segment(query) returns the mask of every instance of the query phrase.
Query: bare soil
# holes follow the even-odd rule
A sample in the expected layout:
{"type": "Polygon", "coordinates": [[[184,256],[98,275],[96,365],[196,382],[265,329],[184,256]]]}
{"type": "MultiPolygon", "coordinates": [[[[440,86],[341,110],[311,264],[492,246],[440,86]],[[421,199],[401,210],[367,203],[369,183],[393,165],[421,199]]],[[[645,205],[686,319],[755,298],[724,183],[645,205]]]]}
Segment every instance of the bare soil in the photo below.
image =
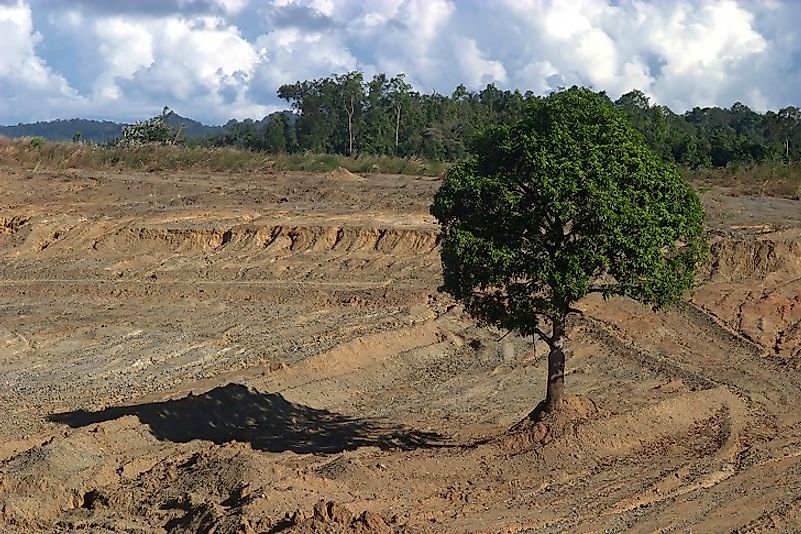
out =
{"type": "Polygon", "coordinates": [[[176,173],[38,172],[6,167],[0,177],[0,532],[23,532],[402,532],[799,531],[801,512],[801,202],[733,195],[723,188],[704,192],[713,247],[700,287],[683,308],[659,315],[631,301],[588,299],[569,330],[567,387],[574,416],[567,425],[521,425],[509,432],[544,396],[546,353],[542,344],[475,325],[454,302],[436,292],[441,277],[435,223],[426,211],[439,180],[407,176],[281,173],[242,175],[176,173]]]}

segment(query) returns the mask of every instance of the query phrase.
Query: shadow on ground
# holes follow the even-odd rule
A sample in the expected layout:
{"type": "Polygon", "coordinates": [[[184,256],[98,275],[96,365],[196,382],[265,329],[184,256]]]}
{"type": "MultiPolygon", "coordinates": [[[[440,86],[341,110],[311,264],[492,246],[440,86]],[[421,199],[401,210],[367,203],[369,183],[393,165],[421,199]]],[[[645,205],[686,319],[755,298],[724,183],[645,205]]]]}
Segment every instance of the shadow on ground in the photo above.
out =
{"type": "Polygon", "coordinates": [[[196,439],[208,440],[220,444],[232,441],[247,442],[255,449],[273,452],[292,451],[298,453],[334,453],[366,446],[406,450],[444,446],[444,437],[438,434],[388,425],[375,421],[355,418],[290,402],[278,393],[262,393],[240,384],[231,384],[210,390],[200,395],[190,395],[181,399],[127,406],[111,407],[94,413],[81,410],[49,415],[48,420],[78,428],[131,415],[137,416],[158,439],[184,443],[196,439]]]}

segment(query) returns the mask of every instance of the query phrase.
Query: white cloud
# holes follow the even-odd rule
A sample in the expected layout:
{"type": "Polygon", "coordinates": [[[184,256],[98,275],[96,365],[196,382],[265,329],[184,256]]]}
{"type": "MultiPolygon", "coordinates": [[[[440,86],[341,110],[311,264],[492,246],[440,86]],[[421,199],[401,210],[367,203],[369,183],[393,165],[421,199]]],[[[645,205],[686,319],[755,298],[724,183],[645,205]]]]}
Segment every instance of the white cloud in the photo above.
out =
{"type": "Polygon", "coordinates": [[[520,87],[528,88],[536,93],[541,94],[545,93],[559,85],[563,85],[564,83],[557,68],[547,60],[541,61],[533,61],[527,64],[517,71],[516,75],[516,79],[520,87]],[[556,83],[550,83],[554,77],[560,80],[556,83]]]}
{"type": "Polygon", "coordinates": [[[454,0],[273,0],[267,3],[244,0],[168,0],[158,3],[88,0],[46,5],[19,0],[0,4],[0,96],[0,123],[86,114],[129,119],[169,104],[180,112],[212,122],[223,122],[229,117],[259,116],[281,105],[274,93],[281,84],[360,68],[370,77],[374,72],[403,73],[418,90],[448,93],[460,82],[475,90],[488,83],[542,93],[571,84],[590,85],[615,97],[634,88],[642,89],[656,101],[680,111],[696,105],[729,105],[738,100],[759,109],[799,103],[797,89],[801,84],[801,2],[710,0],[684,0],[675,2],[578,0],[499,0],[495,2],[461,2],[454,0]],[[61,50],[63,41],[72,36],[72,49],[61,50]]]}
{"type": "Polygon", "coordinates": [[[69,100],[78,101],[78,96],[63,77],[55,73],[37,56],[36,47],[43,39],[42,35],[34,30],[31,8],[21,0],[10,4],[0,4],[0,62],[0,115],[31,114],[37,109],[51,105],[58,106],[69,100]]]}
{"type": "Polygon", "coordinates": [[[327,32],[305,32],[296,28],[281,28],[261,36],[256,40],[256,45],[265,51],[265,61],[260,65],[256,80],[262,93],[266,92],[274,95],[280,85],[300,80],[322,77],[334,73],[339,73],[357,70],[360,66],[358,60],[347,48],[338,37],[327,32]]]}
{"type": "Polygon", "coordinates": [[[220,17],[205,15],[188,18],[173,16],[154,18],[132,18],[117,15],[95,19],[91,29],[98,43],[96,60],[102,64],[101,74],[95,80],[92,97],[100,107],[125,106],[129,99],[150,100],[155,108],[168,104],[185,113],[184,109],[200,108],[220,122],[232,114],[257,116],[266,112],[267,107],[258,103],[244,101],[248,86],[258,66],[263,60],[263,53],[253,44],[243,38],[237,28],[227,23],[220,17]]]}
{"type": "Polygon", "coordinates": [[[215,3],[221,7],[226,13],[236,14],[244,10],[248,6],[249,2],[248,0],[215,0],[215,3]]]}
{"type": "MultiPolygon", "coordinates": [[[[527,64],[548,61],[567,84],[588,84],[616,95],[638,87],[660,102],[680,110],[696,105],[731,105],[730,96],[736,92],[745,101],[753,91],[736,87],[743,82],[742,73],[752,69],[755,61],[764,56],[768,47],[767,39],[756,30],[754,16],[745,6],[729,0],[714,2],[649,2],[634,0],[613,5],[598,1],[564,2],[537,0],[506,0],[506,8],[523,22],[515,23],[528,29],[527,36],[536,43],[525,47],[527,64]]],[[[531,69],[524,70],[528,82],[541,87],[545,80],[531,80],[531,69]]],[[[751,80],[749,84],[764,83],[764,80],[751,80]]],[[[762,5],[749,5],[754,9],[761,9],[762,5]]]]}
{"type": "Polygon", "coordinates": [[[489,83],[498,83],[502,85],[506,84],[507,80],[507,74],[503,64],[499,61],[486,59],[484,53],[479,49],[475,39],[463,39],[455,40],[454,45],[457,50],[456,57],[460,70],[464,77],[465,83],[472,87],[478,87],[487,85],[489,83]]]}
{"type": "Polygon", "coordinates": [[[54,86],[66,92],[68,88],[64,79],[54,74],[36,54],[35,47],[42,40],[42,36],[34,30],[30,7],[21,1],[12,4],[4,5],[0,3],[0,51],[0,76],[3,82],[9,82],[36,89],[45,89],[54,86]]]}
{"type": "Polygon", "coordinates": [[[112,99],[122,98],[122,93],[117,84],[117,79],[130,79],[141,69],[151,66],[155,60],[154,51],[153,35],[141,28],[139,24],[122,18],[100,19],[95,24],[95,31],[99,41],[98,52],[105,66],[100,76],[95,82],[95,91],[101,98],[112,99]]]}
{"type": "MultiPolygon", "coordinates": [[[[660,74],[649,89],[658,100],[681,108],[697,105],[732,104],[722,100],[732,93],[732,85],[742,83],[742,73],[753,68],[753,61],[759,58],[767,49],[767,41],[754,28],[753,15],[733,2],[722,2],[717,4],[709,4],[693,10],[679,3],[670,12],[659,11],[652,5],[642,4],[637,7],[643,15],[642,36],[645,50],[652,53],[663,63],[660,74]]],[[[743,96],[745,101],[751,88],[747,88],[743,96]]],[[[764,82],[764,80],[750,80],[750,84],[764,82]]]]}

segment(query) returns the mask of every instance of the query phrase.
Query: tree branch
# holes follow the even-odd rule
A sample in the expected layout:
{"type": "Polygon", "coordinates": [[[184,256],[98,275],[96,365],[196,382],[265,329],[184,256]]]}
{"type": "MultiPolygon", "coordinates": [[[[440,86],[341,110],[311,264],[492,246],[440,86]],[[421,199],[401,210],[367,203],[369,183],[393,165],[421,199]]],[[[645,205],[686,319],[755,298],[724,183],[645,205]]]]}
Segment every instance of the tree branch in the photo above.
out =
{"type": "Polygon", "coordinates": [[[619,289],[621,285],[614,284],[616,285],[598,286],[592,286],[588,289],[588,293],[604,293],[610,290],[614,291],[619,289]]]}
{"type": "Polygon", "coordinates": [[[534,327],[534,330],[541,339],[546,342],[549,346],[549,347],[552,346],[553,342],[552,338],[550,336],[546,335],[544,331],[543,331],[538,327],[534,327]]]}

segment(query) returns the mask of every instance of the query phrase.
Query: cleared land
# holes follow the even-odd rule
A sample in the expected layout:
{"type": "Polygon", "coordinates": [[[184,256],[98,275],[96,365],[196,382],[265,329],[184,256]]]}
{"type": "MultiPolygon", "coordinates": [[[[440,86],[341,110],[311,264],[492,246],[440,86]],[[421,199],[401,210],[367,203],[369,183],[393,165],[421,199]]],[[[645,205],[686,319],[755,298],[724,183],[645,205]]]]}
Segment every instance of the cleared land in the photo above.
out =
{"type": "Polygon", "coordinates": [[[578,422],[569,432],[551,435],[505,433],[544,396],[545,349],[521,338],[474,326],[453,302],[437,293],[440,268],[435,224],[426,211],[439,182],[436,178],[383,175],[277,173],[257,174],[124,173],[95,171],[35,172],[6,167],[0,175],[0,531],[183,532],[368,532],[747,531],[799,529],[801,508],[801,202],[734,195],[720,188],[704,192],[714,249],[701,286],[684,309],[661,315],[625,300],[583,302],[585,314],[570,325],[568,390],[590,401],[575,402],[578,422]]]}

